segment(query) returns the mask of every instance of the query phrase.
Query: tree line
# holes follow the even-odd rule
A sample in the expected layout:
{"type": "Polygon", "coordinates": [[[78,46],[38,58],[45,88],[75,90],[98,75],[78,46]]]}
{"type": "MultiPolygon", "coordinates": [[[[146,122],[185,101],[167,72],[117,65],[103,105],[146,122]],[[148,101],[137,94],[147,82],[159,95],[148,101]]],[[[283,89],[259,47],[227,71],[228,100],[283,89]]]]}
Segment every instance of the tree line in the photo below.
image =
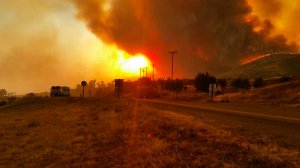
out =
{"type": "MultiPolygon", "coordinates": [[[[221,78],[216,78],[215,76],[211,75],[207,72],[205,73],[198,73],[194,79],[179,79],[171,80],[170,78],[165,80],[163,79],[159,79],[158,82],[162,89],[173,91],[185,91],[187,85],[193,85],[195,88],[197,92],[208,92],[209,90],[209,84],[216,84],[218,88],[219,87],[221,92],[224,93],[226,88],[229,86],[236,89],[248,90],[252,87],[254,88],[258,88],[262,87],[266,85],[266,81],[262,78],[255,78],[251,83],[250,79],[246,78],[238,78],[227,80],[229,79],[221,78]]],[[[282,76],[279,80],[279,82],[286,82],[290,80],[290,76],[282,76]]]]}

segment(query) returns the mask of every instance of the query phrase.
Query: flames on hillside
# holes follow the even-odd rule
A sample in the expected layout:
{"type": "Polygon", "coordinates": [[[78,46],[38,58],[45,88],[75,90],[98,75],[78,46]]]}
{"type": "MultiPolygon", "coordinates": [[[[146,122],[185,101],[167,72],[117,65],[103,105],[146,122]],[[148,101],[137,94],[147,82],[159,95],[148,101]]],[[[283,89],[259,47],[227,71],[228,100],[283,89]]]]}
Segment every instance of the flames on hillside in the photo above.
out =
{"type": "Polygon", "coordinates": [[[120,49],[125,51],[131,54],[136,53],[141,53],[147,56],[152,62],[154,61],[161,66],[157,67],[164,72],[169,72],[170,56],[167,51],[174,50],[181,51],[175,58],[176,68],[176,72],[183,72],[186,74],[193,73],[200,70],[208,70],[214,72],[218,72],[226,70],[238,65],[267,56],[260,54],[268,50],[274,50],[286,52],[299,52],[295,40],[300,40],[300,37],[291,36],[290,32],[284,32],[285,29],[293,32],[297,26],[291,24],[289,18],[299,18],[300,14],[297,0],[290,0],[283,2],[276,0],[268,0],[263,2],[256,0],[230,0],[226,1],[222,0],[191,0],[181,1],[159,0],[129,0],[125,1],[119,0],[72,0],[78,9],[78,18],[84,21],[89,29],[100,39],[108,44],[116,45],[120,49]],[[248,57],[252,55],[257,55],[254,57],[248,57]]]}
{"type": "Polygon", "coordinates": [[[271,54],[266,54],[262,55],[259,55],[247,57],[243,59],[241,59],[240,64],[243,65],[248,64],[257,60],[267,57],[273,55],[271,54]]]}

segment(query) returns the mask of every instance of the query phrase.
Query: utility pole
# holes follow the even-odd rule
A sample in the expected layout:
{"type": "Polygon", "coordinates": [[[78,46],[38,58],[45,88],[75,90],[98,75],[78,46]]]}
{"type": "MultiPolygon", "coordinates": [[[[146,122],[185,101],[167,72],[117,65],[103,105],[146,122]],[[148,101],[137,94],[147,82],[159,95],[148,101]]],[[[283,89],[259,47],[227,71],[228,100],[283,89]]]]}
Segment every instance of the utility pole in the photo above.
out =
{"type": "Polygon", "coordinates": [[[149,67],[145,67],[146,71],[146,78],[148,74],[147,69],[149,67]]]}
{"type": "MultiPolygon", "coordinates": [[[[174,59],[174,54],[177,54],[179,52],[175,51],[169,51],[169,52],[172,56],[172,70],[171,79],[172,91],[174,88],[174,83],[173,79],[174,75],[173,77],[174,73],[174,63],[173,65],[174,59]]],[[[177,97],[177,90],[175,91],[176,93],[176,99],[177,97]]]]}
{"type": "Polygon", "coordinates": [[[145,68],[142,69],[143,74],[142,76],[144,79],[145,75],[145,68]]]}
{"type": "Polygon", "coordinates": [[[140,78],[142,78],[142,68],[139,68],[140,72],[140,78]]]}
{"type": "Polygon", "coordinates": [[[169,52],[172,56],[172,69],[171,80],[173,80],[174,66],[173,64],[174,60],[174,54],[177,54],[179,52],[175,51],[171,51],[169,52]]]}
{"type": "Polygon", "coordinates": [[[152,64],[152,78],[154,82],[154,74],[155,68],[154,70],[155,66],[156,65],[152,64]]]}

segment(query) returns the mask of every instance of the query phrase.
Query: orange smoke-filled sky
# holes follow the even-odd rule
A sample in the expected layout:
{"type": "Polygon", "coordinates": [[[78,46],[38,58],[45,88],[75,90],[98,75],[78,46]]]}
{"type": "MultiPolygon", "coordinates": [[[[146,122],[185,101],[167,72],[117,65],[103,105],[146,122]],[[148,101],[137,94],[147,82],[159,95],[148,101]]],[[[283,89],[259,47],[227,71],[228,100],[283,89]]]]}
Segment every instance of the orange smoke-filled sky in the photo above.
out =
{"type": "MultiPolygon", "coordinates": [[[[34,92],[48,91],[51,85],[67,85],[73,87],[83,79],[88,80],[109,81],[115,78],[124,77],[130,77],[119,65],[117,46],[118,42],[112,41],[111,37],[104,38],[110,34],[100,35],[94,32],[83,19],[78,16],[80,10],[78,4],[74,5],[74,0],[10,0],[8,1],[0,0],[0,62],[1,72],[0,89],[4,88],[10,92],[15,92],[19,94],[34,92]]],[[[274,28],[270,35],[283,34],[289,42],[300,43],[300,35],[297,31],[298,25],[298,19],[300,15],[300,4],[295,0],[248,0],[252,10],[251,14],[257,16],[261,22],[268,20],[273,24],[274,28]]],[[[148,4],[138,1],[131,1],[132,16],[141,22],[136,23],[136,19],[133,24],[143,23],[142,27],[147,27],[146,35],[154,39],[160,39],[159,31],[168,27],[161,27],[157,29],[156,25],[148,20],[141,21],[145,18],[151,19],[155,17],[155,13],[148,12],[143,13],[141,5],[148,4]]],[[[167,48],[162,52],[168,55],[161,59],[156,59],[160,55],[150,56],[152,60],[158,66],[158,72],[161,77],[166,77],[170,76],[170,72],[166,70],[170,67],[169,63],[166,58],[170,56],[167,51],[174,48],[167,48]]],[[[117,6],[115,8],[122,8],[122,3],[113,2],[121,0],[88,0],[84,2],[101,3],[103,12],[109,13],[115,3],[117,6]]],[[[178,57],[182,53],[202,53],[202,46],[194,46],[183,52],[179,51],[178,57]]],[[[181,72],[180,76],[194,77],[192,76],[198,72],[191,72],[188,69],[186,74],[183,66],[176,70],[181,72]]],[[[210,60],[210,54],[199,55],[201,61],[210,60]]],[[[197,66],[195,62],[184,62],[176,63],[181,64],[197,66]]],[[[143,39],[131,39],[134,40],[142,40],[143,45],[154,44],[151,42],[143,41],[143,39]]],[[[193,3],[193,0],[181,2],[184,3],[193,3]]],[[[160,41],[156,41],[157,46],[165,41],[160,41]]],[[[203,67],[195,70],[201,70],[206,71],[207,69],[203,67]]],[[[131,51],[139,50],[137,47],[131,51]]],[[[140,51],[134,53],[127,51],[134,55],[140,51]]],[[[166,12],[172,12],[172,10],[166,10],[166,12]]],[[[99,13],[93,13],[97,17],[99,13]]],[[[121,46],[124,50],[129,49],[121,46]]],[[[188,8],[188,5],[181,8],[188,8]]],[[[113,17],[122,17],[114,15],[113,17]]],[[[149,54],[149,52],[140,54],[149,54]]]]}
{"type": "Polygon", "coordinates": [[[259,16],[260,19],[265,20],[265,19],[270,20],[272,24],[273,24],[275,29],[274,33],[279,33],[285,35],[289,41],[293,41],[299,44],[300,42],[300,35],[299,30],[300,24],[299,20],[300,16],[300,1],[296,0],[249,0],[249,3],[252,5],[253,9],[253,14],[259,16]]]}
{"type": "Polygon", "coordinates": [[[82,80],[90,80],[94,79],[108,81],[121,73],[110,70],[113,65],[113,61],[111,57],[113,51],[93,35],[85,26],[83,22],[79,21],[76,17],[76,10],[73,5],[66,1],[56,0],[12,0],[10,1],[0,1],[0,74],[1,78],[0,83],[0,88],[4,88],[10,92],[15,92],[18,94],[22,94],[30,92],[35,92],[48,91],[52,85],[65,85],[73,87],[82,80]]]}

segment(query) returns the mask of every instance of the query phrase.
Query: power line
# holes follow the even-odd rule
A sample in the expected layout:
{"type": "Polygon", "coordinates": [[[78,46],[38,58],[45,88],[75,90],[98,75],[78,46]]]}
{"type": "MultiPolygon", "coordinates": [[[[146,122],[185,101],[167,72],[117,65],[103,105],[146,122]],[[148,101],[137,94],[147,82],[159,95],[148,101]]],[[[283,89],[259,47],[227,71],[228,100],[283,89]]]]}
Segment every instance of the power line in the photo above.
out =
{"type": "Polygon", "coordinates": [[[148,76],[148,67],[142,67],[138,69],[140,70],[140,78],[143,78],[148,76]]]}

